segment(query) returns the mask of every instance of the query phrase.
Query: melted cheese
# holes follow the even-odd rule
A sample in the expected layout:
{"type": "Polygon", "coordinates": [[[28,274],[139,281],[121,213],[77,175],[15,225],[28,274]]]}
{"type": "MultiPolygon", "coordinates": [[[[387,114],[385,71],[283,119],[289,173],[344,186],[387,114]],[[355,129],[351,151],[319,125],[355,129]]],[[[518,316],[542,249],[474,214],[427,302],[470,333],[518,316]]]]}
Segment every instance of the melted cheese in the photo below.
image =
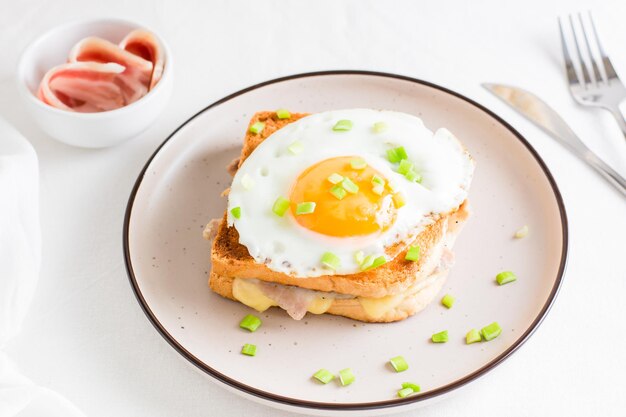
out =
{"type": "Polygon", "coordinates": [[[235,278],[233,282],[233,287],[232,289],[233,297],[240,302],[260,312],[262,312],[273,306],[277,305],[275,302],[264,294],[257,284],[257,282],[246,279],[235,278]]]}
{"type": "Polygon", "coordinates": [[[358,297],[358,300],[366,314],[373,319],[377,319],[382,317],[389,311],[390,311],[399,305],[406,297],[405,293],[402,293],[394,295],[390,295],[378,298],[358,297]]]}

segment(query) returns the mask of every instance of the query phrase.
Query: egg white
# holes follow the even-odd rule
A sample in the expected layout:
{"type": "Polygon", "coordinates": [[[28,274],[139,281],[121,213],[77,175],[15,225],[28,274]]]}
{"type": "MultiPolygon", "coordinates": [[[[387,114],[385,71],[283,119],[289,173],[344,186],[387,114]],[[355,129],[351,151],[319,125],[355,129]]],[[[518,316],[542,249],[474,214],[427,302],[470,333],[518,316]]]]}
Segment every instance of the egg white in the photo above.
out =
{"type": "Polygon", "coordinates": [[[235,175],[228,198],[228,224],[235,227],[239,234],[239,242],[245,246],[257,263],[264,263],[272,270],[300,277],[312,277],[331,274],[350,274],[360,272],[354,253],[362,250],[365,254],[384,255],[391,259],[404,249],[425,226],[433,222],[437,214],[443,214],[455,209],[466,199],[474,168],[473,161],[461,143],[447,130],[442,128],[435,133],[427,129],[419,118],[405,113],[364,109],[350,109],[324,112],[307,116],[280,129],[264,140],[244,162],[235,175]],[[397,210],[396,220],[386,231],[365,236],[344,238],[323,235],[309,230],[299,225],[289,211],[281,218],[271,211],[274,202],[280,195],[288,198],[292,186],[303,170],[319,162],[339,156],[359,156],[383,175],[405,198],[406,204],[397,210]],[[422,184],[411,182],[395,171],[398,167],[387,160],[387,150],[402,145],[423,178],[422,184]],[[323,267],[320,260],[324,252],[332,252],[340,258],[341,266],[335,271],[323,267]],[[352,120],[353,126],[349,132],[336,132],[331,129],[341,119],[352,120]],[[295,141],[300,141],[304,149],[298,154],[292,155],[286,148],[295,141]],[[375,133],[371,127],[377,122],[384,122],[387,127],[383,133],[375,133]],[[241,218],[235,219],[229,211],[236,206],[241,208],[241,218]],[[252,180],[253,186],[244,187],[242,180],[245,176],[252,180]],[[390,248],[399,242],[406,243],[397,247],[393,253],[390,248]]]}

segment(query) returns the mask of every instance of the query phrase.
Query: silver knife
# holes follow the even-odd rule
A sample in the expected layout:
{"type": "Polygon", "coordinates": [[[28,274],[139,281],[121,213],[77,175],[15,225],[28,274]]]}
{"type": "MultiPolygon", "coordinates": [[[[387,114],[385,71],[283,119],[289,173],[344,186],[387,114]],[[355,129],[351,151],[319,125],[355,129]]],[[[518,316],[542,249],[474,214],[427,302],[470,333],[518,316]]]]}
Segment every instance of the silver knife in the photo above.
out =
{"type": "Polygon", "coordinates": [[[549,135],[556,140],[597,171],[605,179],[621,192],[626,197],[626,179],[604,162],[588,148],[557,113],[543,101],[532,93],[517,87],[487,83],[482,83],[484,87],[540,128],[549,135]]]}

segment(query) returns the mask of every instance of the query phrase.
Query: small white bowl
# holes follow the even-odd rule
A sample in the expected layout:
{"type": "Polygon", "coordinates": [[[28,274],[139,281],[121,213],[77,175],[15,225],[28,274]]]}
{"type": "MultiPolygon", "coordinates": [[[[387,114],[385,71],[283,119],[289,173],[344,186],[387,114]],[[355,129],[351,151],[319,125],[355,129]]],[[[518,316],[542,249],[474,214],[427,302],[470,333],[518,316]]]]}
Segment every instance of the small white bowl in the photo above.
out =
{"type": "Polygon", "coordinates": [[[94,113],[80,113],[57,109],[39,100],[36,95],[39,84],[45,73],[52,67],[66,62],[70,49],[80,40],[89,36],[98,36],[118,44],[130,31],[145,26],[125,20],[109,18],[68,23],[50,30],[39,37],[26,48],[20,57],[17,73],[19,90],[33,116],[34,121],[50,136],[69,145],[90,148],[99,148],[112,146],[136,136],[150,125],[164,109],[171,95],[172,89],[173,68],[172,55],[166,43],[155,33],[164,48],[165,65],[162,77],[153,89],[140,99],[124,107],[109,111],[94,113]]]}

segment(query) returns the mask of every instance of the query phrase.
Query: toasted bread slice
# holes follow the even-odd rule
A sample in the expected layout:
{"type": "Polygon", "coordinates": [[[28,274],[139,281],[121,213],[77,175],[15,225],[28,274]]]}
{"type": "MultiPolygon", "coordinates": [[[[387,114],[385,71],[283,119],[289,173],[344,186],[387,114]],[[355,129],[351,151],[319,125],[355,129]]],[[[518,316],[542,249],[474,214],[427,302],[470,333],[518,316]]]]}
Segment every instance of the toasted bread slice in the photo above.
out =
{"type": "MultiPolygon", "coordinates": [[[[446,244],[446,235],[453,231],[454,236],[469,214],[466,201],[458,209],[434,219],[410,244],[420,246],[420,259],[415,262],[405,260],[406,250],[385,264],[375,269],[348,275],[327,275],[309,278],[293,276],[271,270],[264,264],[257,263],[249,254],[247,248],[239,243],[239,236],[236,228],[228,226],[225,215],[219,224],[211,252],[212,267],[208,283],[215,292],[225,297],[235,299],[232,290],[234,278],[245,279],[253,279],[322,292],[342,294],[356,297],[375,298],[404,295],[403,301],[383,316],[374,320],[365,312],[356,298],[350,299],[338,298],[326,312],[365,321],[398,321],[422,309],[435,296],[445,279],[445,274],[437,270],[446,244]],[[410,292],[415,288],[419,288],[420,282],[429,284],[417,291],[410,292]],[[433,274],[438,274],[439,279],[433,280],[433,274]]],[[[259,121],[266,124],[261,134],[253,134],[247,131],[239,161],[232,164],[238,168],[263,140],[282,127],[307,115],[302,113],[294,114],[288,119],[278,119],[274,112],[258,112],[251,118],[249,126],[259,121]]],[[[211,235],[208,227],[205,236],[211,235]]]]}

